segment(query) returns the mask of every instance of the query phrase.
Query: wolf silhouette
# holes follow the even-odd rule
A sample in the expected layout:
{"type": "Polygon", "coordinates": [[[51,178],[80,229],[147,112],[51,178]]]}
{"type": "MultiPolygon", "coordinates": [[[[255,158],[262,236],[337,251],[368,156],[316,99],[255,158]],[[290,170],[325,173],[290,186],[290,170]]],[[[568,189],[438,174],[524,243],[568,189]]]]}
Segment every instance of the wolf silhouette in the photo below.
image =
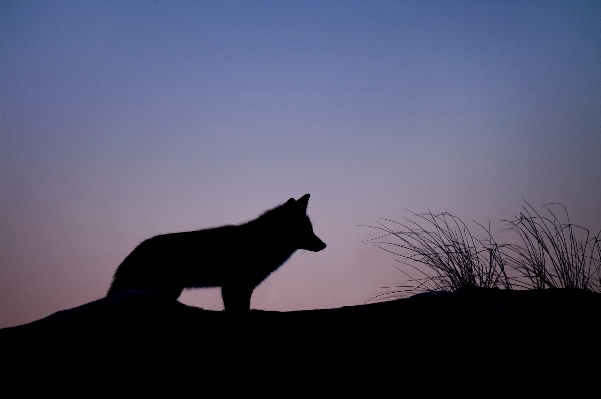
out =
{"type": "Polygon", "coordinates": [[[287,202],[265,212],[255,219],[240,225],[230,225],[194,231],[157,235],[142,242],[126,257],[116,270],[107,297],[129,289],[144,290],[169,299],[177,299],[185,288],[220,287],[225,311],[249,311],[251,295],[254,289],[274,271],[280,267],[298,248],[316,252],[323,250],[327,245],[314,234],[311,222],[306,212],[310,195],[306,194],[297,200],[290,198],[287,202]]]}

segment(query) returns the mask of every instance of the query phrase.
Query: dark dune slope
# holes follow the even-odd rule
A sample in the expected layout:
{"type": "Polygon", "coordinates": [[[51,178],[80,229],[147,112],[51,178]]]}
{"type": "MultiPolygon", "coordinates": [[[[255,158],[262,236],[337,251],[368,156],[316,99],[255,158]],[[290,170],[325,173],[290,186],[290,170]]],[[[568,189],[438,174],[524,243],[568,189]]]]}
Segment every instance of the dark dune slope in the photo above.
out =
{"type": "Polygon", "coordinates": [[[456,373],[503,372],[502,359],[511,359],[522,367],[552,370],[599,355],[599,346],[580,344],[599,340],[597,322],[601,308],[601,295],[579,290],[512,291],[475,289],[451,293],[435,292],[387,302],[322,310],[279,312],[253,310],[246,314],[233,314],[190,307],[175,301],[168,301],[142,291],[128,291],[72,309],[59,312],[33,323],[0,330],[0,340],[5,348],[3,359],[15,377],[38,375],[55,382],[67,376],[70,381],[101,380],[105,385],[118,380],[130,382],[143,377],[144,381],[164,381],[191,373],[195,382],[202,377],[203,381],[238,381],[241,376],[257,381],[283,374],[302,380],[330,376],[334,370],[350,376],[380,380],[391,373],[403,376],[438,373],[456,373]]]}

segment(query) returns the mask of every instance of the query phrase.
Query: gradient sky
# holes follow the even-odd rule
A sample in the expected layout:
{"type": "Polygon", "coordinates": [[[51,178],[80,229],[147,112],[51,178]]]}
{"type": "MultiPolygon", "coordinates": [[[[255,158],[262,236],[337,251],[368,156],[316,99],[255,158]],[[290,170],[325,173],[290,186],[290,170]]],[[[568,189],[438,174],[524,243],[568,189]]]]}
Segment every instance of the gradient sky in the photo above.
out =
{"type": "MultiPolygon", "coordinates": [[[[363,242],[378,233],[360,225],[375,223],[379,217],[399,220],[410,211],[450,212],[468,221],[490,222],[495,231],[522,209],[524,198],[539,210],[545,202],[561,202],[569,209],[571,220],[597,232],[601,225],[601,3],[597,1],[332,1],[167,1],[4,1],[0,5],[0,328],[24,323],[104,297],[116,267],[140,241],[157,234],[244,222],[291,198],[311,193],[308,211],[317,235],[329,245],[322,253],[298,252],[254,292],[251,307],[268,310],[314,309],[360,304],[404,278],[395,268],[394,256],[363,242]]],[[[218,289],[185,291],[181,302],[210,309],[223,309],[218,289]]]]}

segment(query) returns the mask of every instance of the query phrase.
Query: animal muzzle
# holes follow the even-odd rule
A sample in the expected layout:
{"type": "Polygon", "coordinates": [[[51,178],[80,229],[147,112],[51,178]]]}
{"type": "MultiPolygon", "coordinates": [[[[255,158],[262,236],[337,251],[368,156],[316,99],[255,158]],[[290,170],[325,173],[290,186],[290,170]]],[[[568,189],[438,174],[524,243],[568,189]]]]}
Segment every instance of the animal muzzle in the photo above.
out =
{"type": "Polygon", "coordinates": [[[316,252],[320,251],[326,248],[326,244],[314,234],[312,234],[302,247],[301,249],[310,250],[308,251],[316,252]]]}

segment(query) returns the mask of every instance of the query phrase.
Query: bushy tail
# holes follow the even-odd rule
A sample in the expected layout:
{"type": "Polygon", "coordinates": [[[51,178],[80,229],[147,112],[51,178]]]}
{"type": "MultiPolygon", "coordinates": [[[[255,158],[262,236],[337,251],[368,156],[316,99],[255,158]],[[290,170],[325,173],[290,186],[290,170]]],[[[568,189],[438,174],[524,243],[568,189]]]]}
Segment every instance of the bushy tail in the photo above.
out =
{"type": "Polygon", "coordinates": [[[127,289],[122,283],[122,279],[118,280],[115,274],[112,281],[106,296],[109,296],[117,294],[127,289]]]}

